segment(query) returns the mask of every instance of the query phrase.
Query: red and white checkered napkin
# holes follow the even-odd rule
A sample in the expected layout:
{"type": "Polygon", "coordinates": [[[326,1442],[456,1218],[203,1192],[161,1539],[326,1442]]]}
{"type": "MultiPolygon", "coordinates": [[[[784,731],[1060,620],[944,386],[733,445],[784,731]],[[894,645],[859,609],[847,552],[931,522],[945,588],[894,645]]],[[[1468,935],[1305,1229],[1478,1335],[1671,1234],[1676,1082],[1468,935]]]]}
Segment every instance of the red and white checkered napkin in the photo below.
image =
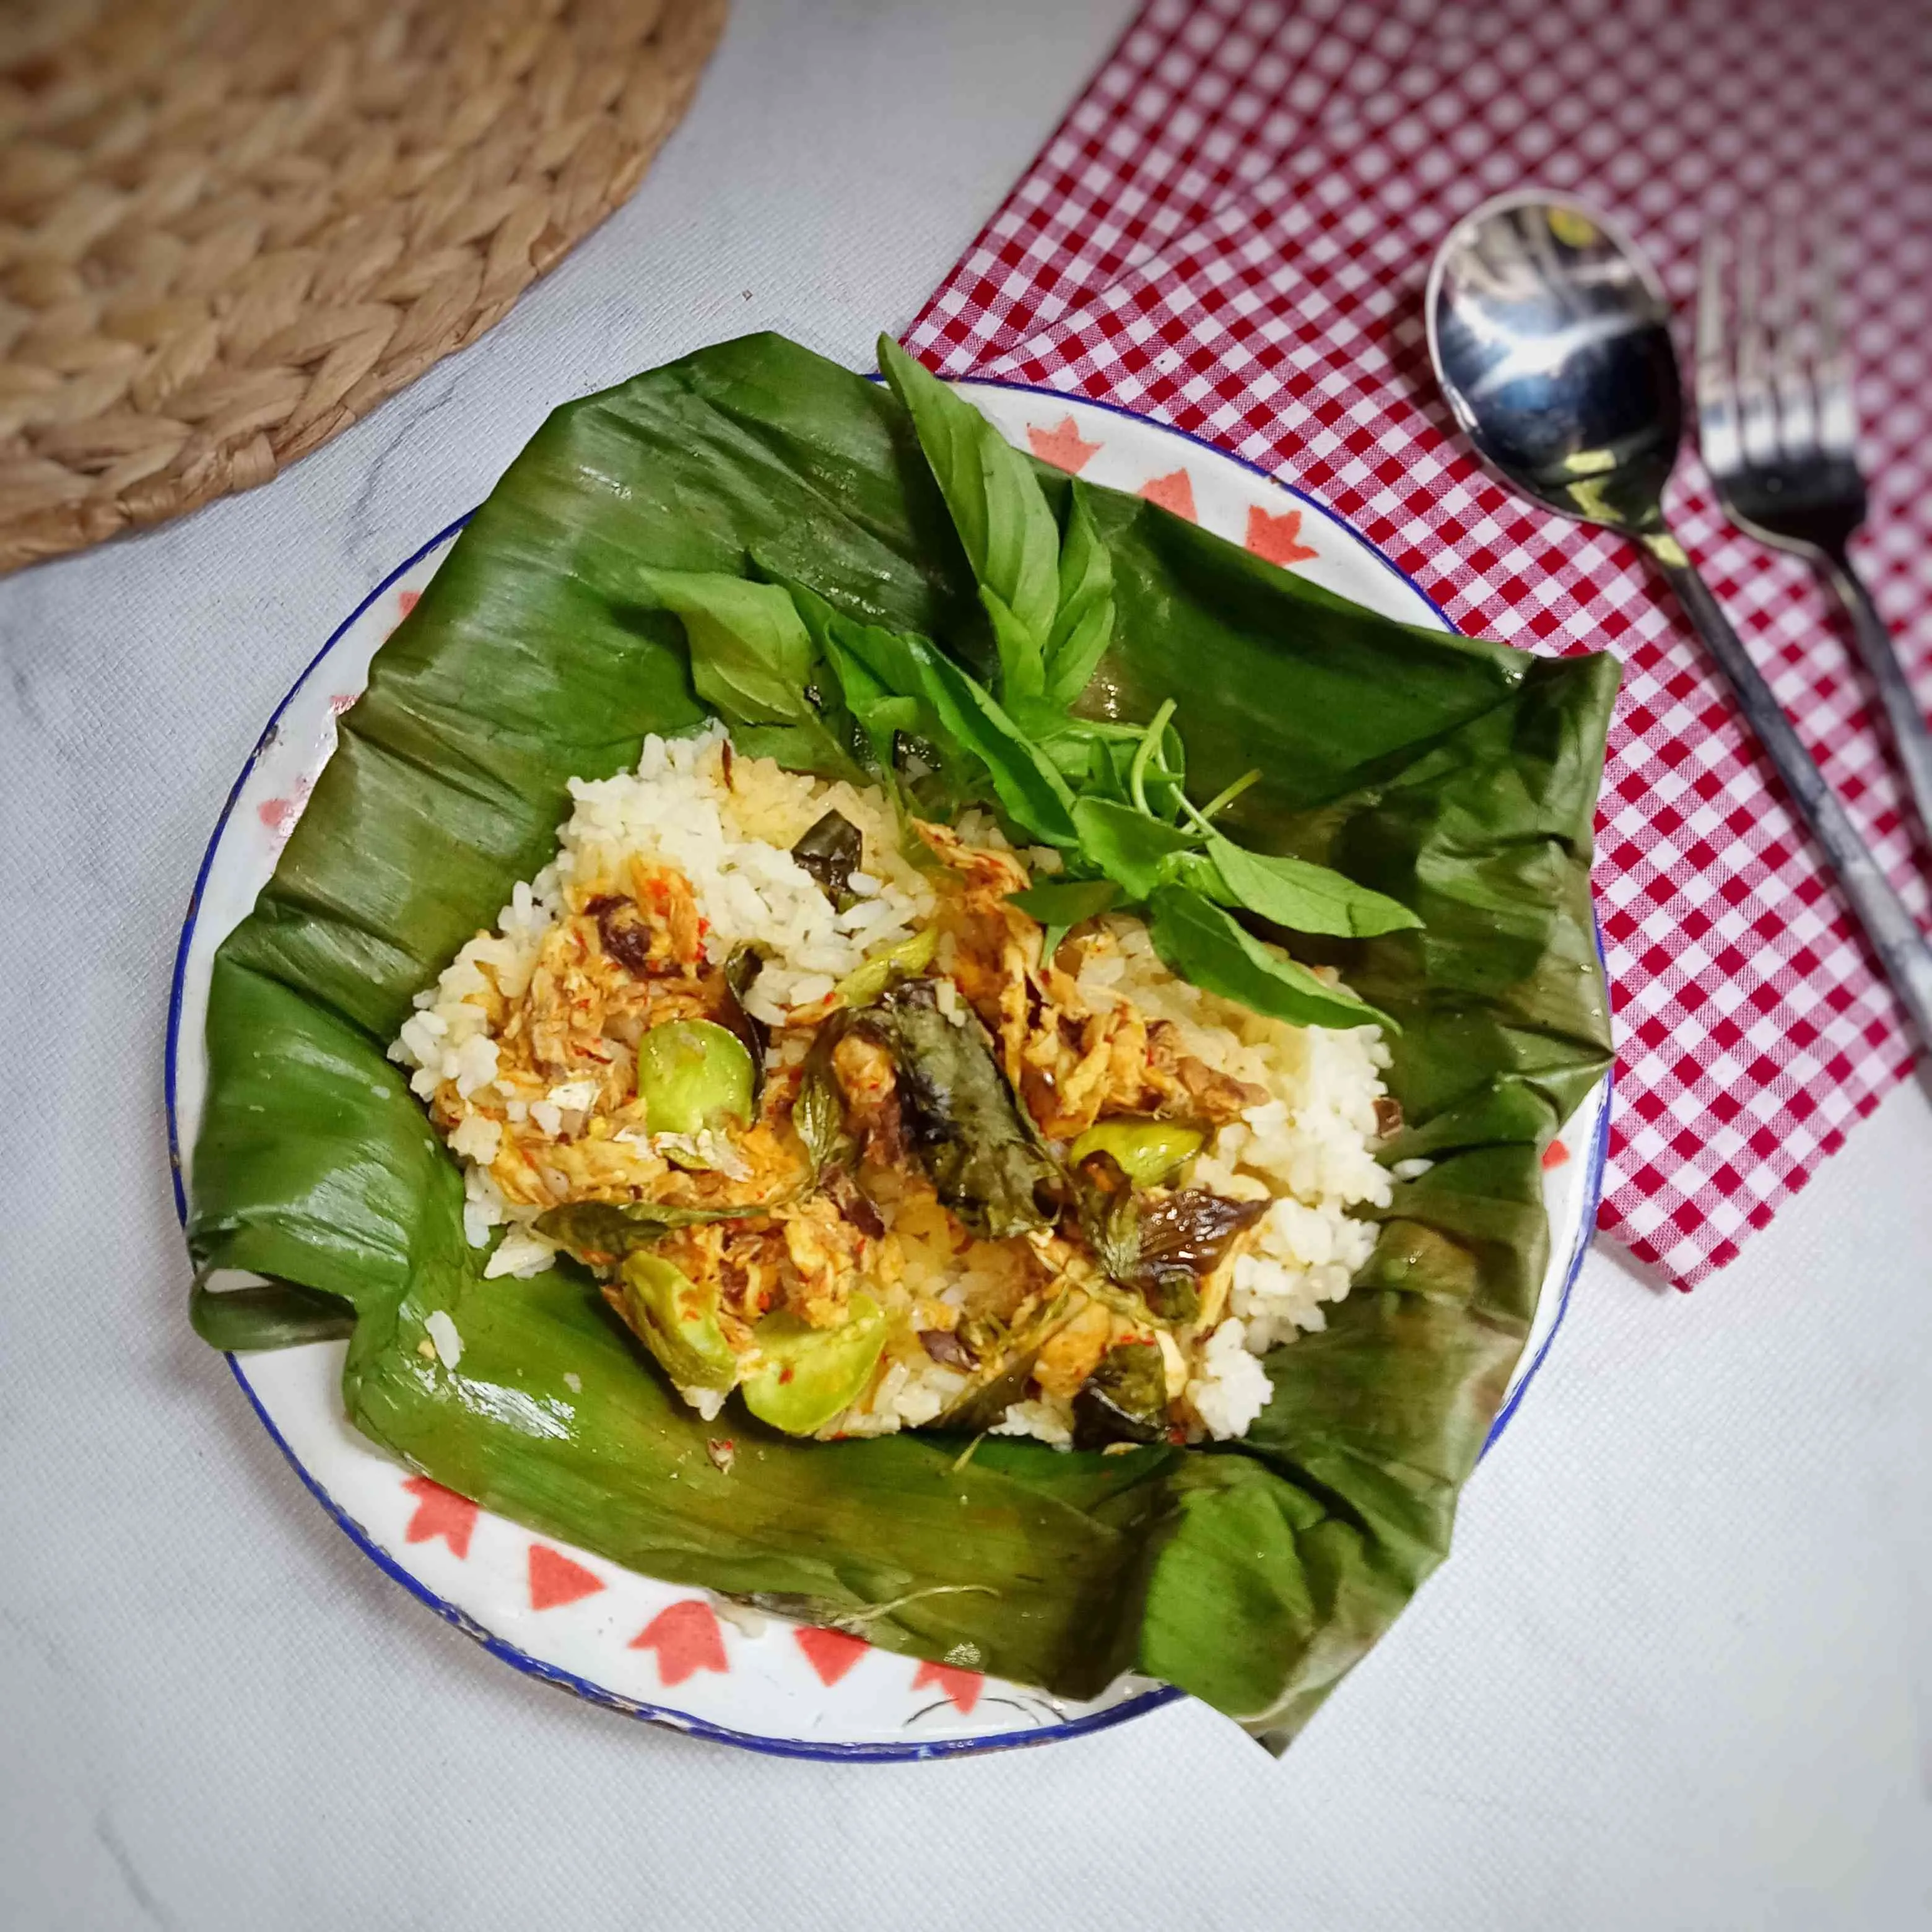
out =
{"type": "MultiPolygon", "coordinates": [[[[1530,183],[1574,190],[1624,218],[1688,310],[1702,219],[1752,202],[1826,212],[1844,243],[1873,516],[1863,556],[1910,666],[1926,671],[1932,647],[1932,466],[1927,453],[1932,336],[1932,9],[1922,0],[1724,0],[1606,8],[1593,0],[1393,1],[1151,0],[1025,178],[910,331],[908,344],[946,374],[1016,379],[1126,404],[1275,471],[1346,514],[1442,604],[1456,626],[1550,652],[1607,647],[1626,664],[1600,821],[1597,884],[1622,1049],[1603,1224],[1686,1288],[1727,1261],[1911,1064],[1903,1018],[1822,872],[1820,860],[1666,591],[1628,544],[1522,507],[1480,472],[1435,397],[1420,303],[1430,256],[1454,219],[1492,194],[1530,183]]],[[[1688,461],[1675,503],[1682,535],[1901,890],[1925,914],[1925,862],[1827,602],[1802,567],[1731,534],[1688,461]]]]}

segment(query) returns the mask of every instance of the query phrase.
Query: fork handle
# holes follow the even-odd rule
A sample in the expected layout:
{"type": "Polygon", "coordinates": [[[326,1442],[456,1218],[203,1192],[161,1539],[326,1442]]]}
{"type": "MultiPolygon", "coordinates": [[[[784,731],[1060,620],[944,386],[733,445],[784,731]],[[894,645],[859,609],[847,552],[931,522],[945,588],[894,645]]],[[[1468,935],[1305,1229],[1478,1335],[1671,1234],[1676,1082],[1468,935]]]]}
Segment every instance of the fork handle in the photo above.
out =
{"type": "Polygon", "coordinates": [[[1823,849],[1847,899],[1876,952],[1894,991],[1911,1017],[1922,1056],[1932,1056],[1932,950],[1804,746],[1706,583],[1670,533],[1660,530],[1643,538],[1670,582],[1704,643],[1726,676],[1745,717],[1823,849]]]}
{"type": "Polygon", "coordinates": [[[1851,620],[1859,653],[1879,689],[1900,763],[1924,834],[1932,841],[1932,734],[1898,655],[1889,629],[1846,555],[1841,553],[1826,556],[1824,573],[1851,620]]]}

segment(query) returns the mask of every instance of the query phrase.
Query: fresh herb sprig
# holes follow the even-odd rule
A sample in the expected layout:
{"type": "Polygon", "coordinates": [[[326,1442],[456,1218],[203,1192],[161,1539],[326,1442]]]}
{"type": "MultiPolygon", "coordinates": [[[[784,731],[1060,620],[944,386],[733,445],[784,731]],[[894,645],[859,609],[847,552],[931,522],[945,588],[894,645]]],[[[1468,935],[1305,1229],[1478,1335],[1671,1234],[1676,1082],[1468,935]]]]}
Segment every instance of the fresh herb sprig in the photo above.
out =
{"type": "Polygon", "coordinates": [[[1072,926],[1116,908],[1142,910],[1156,952],[1170,969],[1203,988],[1298,1025],[1394,1027],[1389,1017],[1257,940],[1232,914],[1243,910],[1295,932],[1361,939],[1420,926],[1412,908],[1323,866],[1242,848],[1215,820],[1261,773],[1250,772],[1198,807],[1186,794],[1186,757],[1168,700],[1144,726],[1079,718],[1072,712],[1114,634],[1112,561],[1077,478],[1059,523],[1028,463],[974,407],[886,338],[880,343],[880,368],[908,414],[974,572],[994,640],[999,676],[990,689],[930,640],[854,622],[802,584],[692,573],[640,572],[640,600],[683,620],[697,691],[723,714],[746,752],[830,775],[932,785],[951,800],[990,793],[1014,830],[1060,854],[1061,871],[1012,897],[1046,928],[1048,956],[1072,926]]]}

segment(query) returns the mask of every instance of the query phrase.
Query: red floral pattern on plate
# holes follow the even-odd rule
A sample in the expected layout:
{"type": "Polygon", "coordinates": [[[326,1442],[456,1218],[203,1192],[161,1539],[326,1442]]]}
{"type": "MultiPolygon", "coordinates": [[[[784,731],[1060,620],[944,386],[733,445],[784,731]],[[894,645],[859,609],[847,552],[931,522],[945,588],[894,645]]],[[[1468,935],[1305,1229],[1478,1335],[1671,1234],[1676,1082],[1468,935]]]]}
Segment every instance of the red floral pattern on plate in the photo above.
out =
{"type": "Polygon", "coordinates": [[[631,1641],[628,1648],[654,1650],[661,1682],[667,1688],[675,1687],[701,1670],[727,1674],[730,1668],[717,1618],[708,1605],[699,1598],[682,1600],[663,1610],[631,1641]]]}
{"type": "Polygon", "coordinates": [[[405,1532],[405,1540],[412,1544],[442,1538],[457,1558],[466,1559],[478,1511],[478,1504],[448,1490],[425,1476],[418,1475],[407,1479],[401,1486],[418,1501],[405,1532]]]}
{"type": "Polygon", "coordinates": [[[298,780],[287,796],[274,797],[262,802],[256,808],[260,820],[278,841],[286,839],[298,819],[311,790],[313,781],[305,777],[298,780]]]}
{"type": "Polygon", "coordinates": [[[794,1639],[821,1683],[829,1688],[844,1677],[870,1646],[862,1640],[834,1629],[806,1626],[794,1630],[794,1639]]]}
{"type": "Polygon", "coordinates": [[[1143,498],[1188,520],[1198,522],[1191,478],[1185,467],[1148,481],[1138,492],[1143,498]]]}
{"type": "Polygon", "coordinates": [[[529,1551],[528,1574],[530,1604],[533,1610],[542,1611],[574,1602],[604,1590],[604,1581],[584,1566],[543,1544],[532,1543],[529,1551]]]}
{"type": "Polygon", "coordinates": [[[930,1687],[938,1688],[962,1714],[970,1714],[979,1700],[985,1682],[982,1673],[927,1660],[921,1664],[911,1682],[914,1690],[930,1687]]]}
{"type": "Polygon", "coordinates": [[[1316,557],[1317,549],[1300,541],[1302,513],[1298,508],[1274,514],[1258,505],[1248,506],[1245,547],[1264,560],[1283,568],[1316,557]]]}
{"type": "Polygon", "coordinates": [[[1088,462],[1104,447],[1101,443],[1083,441],[1073,418],[1069,415],[1054,428],[1047,429],[1029,424],[1026,433],[1034,454],[1038,459],[1072,474],[1078,474],[1088,462]]]}

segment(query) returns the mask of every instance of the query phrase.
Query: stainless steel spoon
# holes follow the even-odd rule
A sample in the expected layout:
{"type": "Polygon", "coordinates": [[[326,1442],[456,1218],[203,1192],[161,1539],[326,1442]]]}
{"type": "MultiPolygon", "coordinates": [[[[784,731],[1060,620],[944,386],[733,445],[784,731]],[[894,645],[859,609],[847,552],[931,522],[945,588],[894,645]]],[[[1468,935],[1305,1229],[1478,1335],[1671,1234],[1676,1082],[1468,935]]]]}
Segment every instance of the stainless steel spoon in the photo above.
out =
{"type": "Polygon", "coordinates": [[[1668,579],[1826,854],[1916,1029],[1922,1053],[1932,1056],[1932,950],[1781,710],[1770,688],[1664,519],[1663,497],[1682,438],[1684,406],[1666,300],[1655,272],[1609,220],[1576,202],[1532,190],[1500,197],[1480,207],[1452,229],[1432,263],[1425,303],[1430,357],[1449,405],[1486,469],[1506,484],[1566,518],[1624,532],[1644,545],[1668,579]]]}

